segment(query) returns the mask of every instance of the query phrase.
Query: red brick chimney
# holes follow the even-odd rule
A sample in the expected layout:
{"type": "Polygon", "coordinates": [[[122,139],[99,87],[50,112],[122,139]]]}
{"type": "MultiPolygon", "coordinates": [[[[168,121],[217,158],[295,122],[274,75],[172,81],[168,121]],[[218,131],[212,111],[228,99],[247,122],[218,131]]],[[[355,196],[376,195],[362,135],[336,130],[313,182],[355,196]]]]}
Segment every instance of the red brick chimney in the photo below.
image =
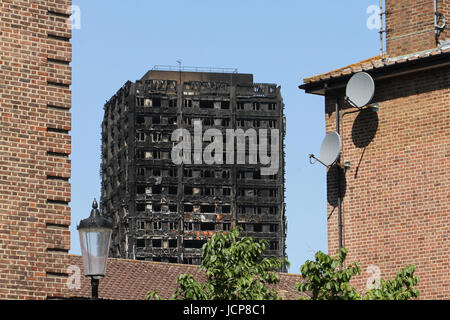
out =
{"type": "Polygon", "coordinates": [[[438,25],[443,26],[443,17],[450,20],[450,0],[385,0],[386,12],[386,49],[388,56],[392,58],[435,48],[448,37],[449,31],[444,29],[440,32],[438,37],[436,37],[435,20],[435,6],[437,14],[443,14],[439,16],[438,25]]]}

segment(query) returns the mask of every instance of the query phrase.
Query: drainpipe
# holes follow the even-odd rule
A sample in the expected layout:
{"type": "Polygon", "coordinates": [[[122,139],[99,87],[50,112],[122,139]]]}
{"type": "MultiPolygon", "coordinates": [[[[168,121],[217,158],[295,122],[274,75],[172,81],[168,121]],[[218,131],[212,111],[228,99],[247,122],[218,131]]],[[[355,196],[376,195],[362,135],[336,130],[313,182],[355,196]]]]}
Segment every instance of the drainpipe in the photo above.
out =
{"type": "Polygon", "coordinates": [[[437,46],[439,43],[439,37],[441,33],[446,27],[446,21],[445,17],[442,13],[438,13],[437,2],[437,0],[434,0],[434,25],[436,38],[436,42],[437,46]],[[439,26],[439,21],[442,20],[442,24],[440,25],[439,26]]]}
{"type": "MultiPolygon", "coordinates": [[[[340,189],[341,185],[341,181],[340,168],[338,168],[337,175],[337,198],[338,220],[338,232],[339,252],[340,252],[343,246],[342,235],[342,204],[341,191],[340,189]]],[[[336,97],[335,111],[336,121],[336,131],[339,135],[340,133],[340,117],[339,98],[337,95],[336,97]]],[[[340,154],[337,160],[340,164],[341,159],[341,155],[340,154]]]]}

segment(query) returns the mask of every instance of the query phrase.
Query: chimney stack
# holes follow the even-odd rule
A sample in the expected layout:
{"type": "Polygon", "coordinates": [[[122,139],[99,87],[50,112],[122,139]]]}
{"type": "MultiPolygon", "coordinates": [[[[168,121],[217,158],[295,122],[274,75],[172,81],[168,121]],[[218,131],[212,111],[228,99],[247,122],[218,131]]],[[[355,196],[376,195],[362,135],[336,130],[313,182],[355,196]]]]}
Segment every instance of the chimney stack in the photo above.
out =
{"type": "Polygon", "coordinates": [[[385,0],[386,16],[386,51],[388,56],[392,58],[424,51],[436,48],[447,39],[449,34],[448,27],[440,30],[435,28],[435,13],[437,13],[437,25],[441,27],[444,23],[444,17],[450,20],[450,0],[385,0]]]}

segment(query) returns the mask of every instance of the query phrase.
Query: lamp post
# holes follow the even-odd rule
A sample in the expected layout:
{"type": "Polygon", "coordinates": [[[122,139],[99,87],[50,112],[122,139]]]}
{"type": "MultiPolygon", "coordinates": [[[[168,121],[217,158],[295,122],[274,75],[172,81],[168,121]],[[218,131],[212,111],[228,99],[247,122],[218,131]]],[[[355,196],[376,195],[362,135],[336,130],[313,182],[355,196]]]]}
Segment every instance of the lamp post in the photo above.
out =
{"type": "Polygon", "coordinates": [[[106,264],[111,238],[112,229],[113,225],[111,221],[103,216],[98,209],[97,201],[94,199],[91,212],[90,217],[81,221],[77,228],[79,232],[80,241],[84,267],[85,276],[91,278],[92,298],[97,299],[98,297],[98,290],[99,280],[104,277],[106,269],[106,264]]]}

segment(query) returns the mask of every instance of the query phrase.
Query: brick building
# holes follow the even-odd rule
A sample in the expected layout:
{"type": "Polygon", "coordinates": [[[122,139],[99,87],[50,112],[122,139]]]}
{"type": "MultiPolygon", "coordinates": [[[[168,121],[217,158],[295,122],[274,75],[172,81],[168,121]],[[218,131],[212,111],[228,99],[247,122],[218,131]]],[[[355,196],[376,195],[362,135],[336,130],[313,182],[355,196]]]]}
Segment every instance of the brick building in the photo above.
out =
{"type": "MultiPolygon", "coordinates": [[[[102,127],[102,193],[101,204],[103,213],[115,221],[111,249],[111,257],[178,263],[200,264],[202,246],[216,231],[226,231],[237,225],[244,227],[244,234],[270,241],[265,254],[284,258],[286,230],[284,195],[284,129],[283,104],[279,87],[273,84],[253,84],[253,75],[230,72],[196,72],[159,70],[155,69],[148,72],[140,81],[126,83],[104,106],[105,112],[102,127]],[[266,129],[271,136],[271,129],[279,131],[278,145],[279,170],[269,175],[261,174],[261,167],[268,167],[259,160],[254,164],[249,160],[248,147],[243,164],[239,164],[235,150],[232,161],[224,157],[212,164],[196,159],[194,153],[189,163],[173,164],[172,149],[176,143],[172,139],[172,132],[182,128],[188,131],[194,140],[195,121],[201,121],[202,133],[211,128],[218,130],[226,137],[226,129],[256,130],[266,129]]],[[[203,140],[203,150],[214,140],[203,140]]]]}
{"type": "MultiPolygon", "coordinates": [[[[360,261],[363,273],[355,281],[361,289],[365,288],[368,277],[373,276],[367,269],[371,264],[380,268],[382,278],[392,278],[399,268],[412,264],[416,265],[416,273],[421,278],[418,287],[422,299],[450,299],[450,112],[450,50],[448,29],[435,28],[434,20],[436,3],[438,26],[442,26],[442,16],[450,18],[450,1],[386,0],[386,53],[334,71],[305,79],[300,88],[311,94],[324,95],[325,102],[326,132],[335,130],[335,105],[337,101],[342,107],[341,117],[342,159],[351,162],[351,168],[341,180],[340,186],[343,197],[342,221],[343,225],[343,244],[349,251],[348,262],[360,261]],[[376,87],[375,95],[372,102],[379,102],[379,112],[365,111],[357,113],[347,113],[350,109],[344,102],[346,84],[351,76],[358,71],[365,71],[374,78],[376,87]]],[[[338,247],[338,220],[336,211],[337,199],[336,167],[331,167],[327,174],[328,200],[328,246],[330,254],[334,254],[338,247]]]]}
{"type": "Polygon", "coordinates": [[[69,261],[70,235],[69,231],[70,219],[70,166],[71,139],[69,132],[71,128],[71,66],[71,26],[69,19],[71,12],[71,0],[1,0],[0,5],[0,192],[0,299],[45,299],[65,296],[66,270],[69,261]]]}

